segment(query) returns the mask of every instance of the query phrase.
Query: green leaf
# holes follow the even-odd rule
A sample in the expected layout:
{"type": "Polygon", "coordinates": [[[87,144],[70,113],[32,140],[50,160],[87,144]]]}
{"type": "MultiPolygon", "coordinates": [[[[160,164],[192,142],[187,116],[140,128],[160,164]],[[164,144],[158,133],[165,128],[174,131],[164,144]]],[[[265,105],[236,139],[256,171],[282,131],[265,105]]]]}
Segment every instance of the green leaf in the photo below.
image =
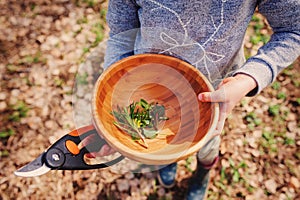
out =
{"type": "Polygon", "coordinates": [[[131,118],[134,118],[134,113],[135,115],[134,111],[136,107],[136,103],[131,103],[133,104],[130,104],[129,108],[130,106],[130,114],[131,118]]]}
{"type": "Polygon", "coordinates": [[[233,175],[233,180],[234,182],[238,182],[240,178],[240,174],[239,174],[238,170],[234,170],[233,175]]]}
{"type": "Polygon", "coordinates": [[[297,98],[296,101],[299,106],[300,104],[300,98],[297,98]]]}
{"type": "Polygon", "coordinates": [[[145,99],[140,99],[140,101],[131,103],[129,106],[121,108],[117,105],[117,109],[112,111],[111,113],[114,117],[116,121],[114,123],[116,126],[128,134],[131,135],[133,140],[147,138],[152,138],[156,137],[158,133],[157,128],[158,123],[163,120],[169,119],[165,115],[165,110],[164,106],[152,103],[150,105],[145,99]]]}
{"type": "Polygon", "coordinates": [[[284,141],[284,144],[289,145],[294,145],[295,143],[295,139],[287,137],[286,137],[284,141]]]}
{"type": "Polygon", "coordinates": [[[148,110],[150,106],[148,102],[146,100],[142,99],[141,98],[139,104],[142,108],[146,108],[144,109],[148,110]]]}
{"type": "Polygon", "coordinates": [[[234,168],[235,166],[234,161],[230,158],[229,157],[229,162],[231,167],[234,168]]]}
{"type": "Polygon", "coordinates": [[[276,104],[277,105],[273,105],[269,106],[268,113],[269,111],[270,115],[274,116],[278,116],[280,112],[280,105],[276,104]]]}
{"type": "Polygon", "coordinates": [[[132,137],[139,138],[138,134],[133,130],[131,130],[129,126],[129,128],[127,128],[123,125],[119,124],[115,122],[114,124],[119,128],[122,130],[123,130],[128,134],[132,136],[132,137]]]}
{"type": "Polygon", "coordinates": [[[152,139],[156,137],[158,133],[156,130],[143,129],[143,134],[144,134],[146,138],[152,139]]]}
{"type": "Polygon", "coordinates": [[[279,90],[281,87],[280,83],[277,81],[276,81],[272,84],[272,88],[275,90],[279,90]]]}
{"type": "Polygon", "coordinates": [[[280,99],[286,99],[286,94],[284,92],[280,92],[277,94],[277,98],[280,99]]]}
{"type": "Polygon", "coordinates": [[[0,134],[0,138],[6,138],[15,134],[14,130],[13,129],[9,129],[5,131],[1,131],[0,134]]]}
{"type": "Polygon", "coordinates": [[[9,152],[6,150],[2,151],[0,151],[0,157],[5,157],[9,156],[9,152]]]}
{"type": "Polygon", "coordinates": [[[226,173],[225,172],[226,168],[224,166],[223,168],[222,166],[221,171],[220,178],[221,176],[220,180],[223,182],[226,178],[226,173]]]}

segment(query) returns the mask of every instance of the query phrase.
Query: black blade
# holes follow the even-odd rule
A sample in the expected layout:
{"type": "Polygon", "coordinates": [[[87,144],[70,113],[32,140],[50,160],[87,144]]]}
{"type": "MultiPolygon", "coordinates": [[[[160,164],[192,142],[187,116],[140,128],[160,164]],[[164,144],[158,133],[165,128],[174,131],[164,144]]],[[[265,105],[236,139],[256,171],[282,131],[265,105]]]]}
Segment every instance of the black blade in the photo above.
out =
{"type": "Polygon", "coordinates": [[[33,177],[42,175],[46,173],[51,170],[50,168],[45,165],[42,159],[43,159],[44,153],[41,154],[41,155],[31,162],[23,167],[14,172],[15,175],[23,177],[33,177]]]}

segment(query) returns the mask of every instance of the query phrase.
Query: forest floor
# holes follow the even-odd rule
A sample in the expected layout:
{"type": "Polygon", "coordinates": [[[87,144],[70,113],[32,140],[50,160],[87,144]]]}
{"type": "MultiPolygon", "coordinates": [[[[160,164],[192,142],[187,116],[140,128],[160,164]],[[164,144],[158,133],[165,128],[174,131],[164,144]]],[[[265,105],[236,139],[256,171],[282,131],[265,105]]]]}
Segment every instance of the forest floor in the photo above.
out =
{"type": "MultiPolygon", "coordinates": [[[[13,172],[22,166],[33,160],[49,146],[62,136],[77,127],[88,124],[90,119],[90,111],[81,111],[80,108],[88,106],[94,79],[101,73],[107,30],[105,19],[107,2],[92,0],[30,0],[26,1],[10,0],[0,0],[0,153],[0,200],[23,199],[125,199],[183,199],[188,186],[188,180],[195,168],[195,155],[179,162],[176,187],[168,190],[159,185],[154,172],[134,173],[123,168],[136,164],[127,159],[113,167],[87,171],[52,171],[42,176],[31,178],[16,177],[13,172]]],[[[220,160],[212,170],[208,196],[210,200],[228,199],[265,200],[285,200],[300,199],[300,58],[280,73],[276,81],[257,96],[243,99],[228,118],[222,136],[220,151],[220,160]]],[[[262,15],[256,13],[249,26],[245,40],[245,53],[247,57],[255,54],[258,48],[268,41],[271,31],[262,15]]]]}

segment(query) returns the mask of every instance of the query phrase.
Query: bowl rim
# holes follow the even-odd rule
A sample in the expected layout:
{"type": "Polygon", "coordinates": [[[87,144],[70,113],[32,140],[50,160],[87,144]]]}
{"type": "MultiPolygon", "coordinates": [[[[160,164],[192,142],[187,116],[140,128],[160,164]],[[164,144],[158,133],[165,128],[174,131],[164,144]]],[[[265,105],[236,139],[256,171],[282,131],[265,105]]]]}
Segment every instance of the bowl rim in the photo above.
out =
{"type": "Polygon", "coordinates": [[[176,62],[180,62],[191,69],[201,77],[211,92],[215,90],[206,77],[197,69],[193,66],[186,62],[177,58],[171,56],[160,54],[147,53],[143,54],[138,54],[124,58],[116,62],[111,65],[100,75],[95,84],[92,96],[92,104],[91,102],[92,110],[92,122],[99,135],[105,139],[107,143],[124,156],[133,160],[146,164],[169,164],[183,159],[187,157],[200,150],[211,137],[213,137],[213,133],[217,125],[219,117],[219,103],[211,103],[214,109],[213,113],[213,118],[211,122],[211,125],[207,132],[200,141],[189,147],[184,152],[178,152],[169,154],[166,159],[166,155],[155,154],[147,153],[140,152],[129,148],[114,137],[105,129],[103,124],[97,112],[97,104],[96,106],[98,88],[109,73],[117,67],[122,65],[122,63],[126,62],[133,59],[139,59],[153,57],[164,59],[175,60],[176,62]]]}

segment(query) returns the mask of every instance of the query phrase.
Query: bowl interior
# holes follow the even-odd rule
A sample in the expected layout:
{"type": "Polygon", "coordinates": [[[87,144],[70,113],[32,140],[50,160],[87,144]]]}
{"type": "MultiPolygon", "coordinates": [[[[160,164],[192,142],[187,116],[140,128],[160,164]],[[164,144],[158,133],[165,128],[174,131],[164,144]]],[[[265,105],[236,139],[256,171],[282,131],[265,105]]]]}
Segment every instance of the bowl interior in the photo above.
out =
{"type": "Polygon", "coordinates": [[[182,61],[172,57],[161,55],[146,54],[133,56],[122,60],[113,65],[103,73],[97,82],[93,99],[93,116],[96,129],[101,133],[108,143],[121,153],[130,158],[148,164],[167,164],[185,158],[200,149],[203,145],[205,136],[216,125],[217,105],[215,104],[198,102],[197,96],[200,92],[211,91],[212,88],[204,76],[193,67],[182,61]],[[111,113],[117,106],[124,107],[135,101],[139,101],[142,98],[149,102],[159,103],[165,107],[166,111],[166,115],[169,119],[159,125],[160,133],[153,139],[146,139],[149,146],[146,149],[139,141],[135,141],[128,135],[114,125],[115,118],[111,113]]]}

